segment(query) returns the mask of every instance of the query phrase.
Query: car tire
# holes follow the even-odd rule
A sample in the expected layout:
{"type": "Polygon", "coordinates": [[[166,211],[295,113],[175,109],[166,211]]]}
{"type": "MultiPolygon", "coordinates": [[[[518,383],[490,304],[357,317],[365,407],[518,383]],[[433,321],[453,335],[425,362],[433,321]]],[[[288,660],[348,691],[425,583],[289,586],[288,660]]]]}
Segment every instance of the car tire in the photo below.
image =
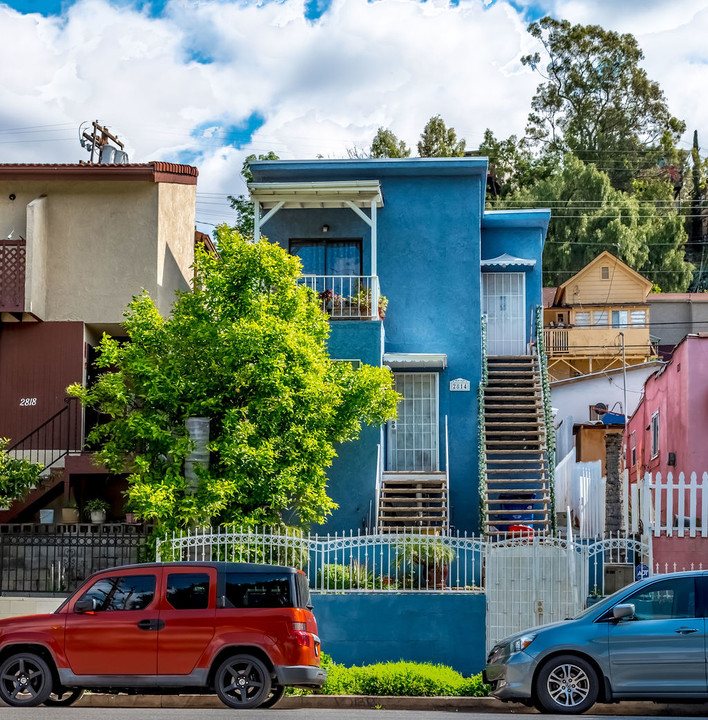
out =
{"type": "Polygon", "coordinates": [[[575,655],[561,655],[551,659],[542,666],[535,681],[533,704],[543,712],[558,714],[579,714],[585,712],[596,702],[599,692],[599,681],[597,673],[588,661],[575,655]]]}
{"type": "Polygon", "coordinates": [[[240,709],[253,709],[261,706],[268,700],[271,693],[271,678],[270,673],[263,662],[257,658],[249,655],[235,655],[226,659],[218,668],[214,680],[216,693],[220,700],[229,707],[240,709]]]}
{"type": "Polygon", "coordinates": [[[281,685],[273,685],[269,696],[258,708],[263,709],[271,708],[277,704],[281,700],[283,696],[285,691],[285,687],[281,685]]]}
{"type": "Polygon", "coordinates": [[[67,707],[72,705],[78,701],[84,695],[84,689],[78,688],[62,688],[57,692],[52,692],[47,700],[44,701],[44,705],[51,707],[67,707]]]}
{"type": "Polygon", "coordinates": [[[32,653],[24,652],[7,657],[0,665],[0,698],[8,705],[15,707],[32,707],[40,705],[45,702],[52,692],[53,684],[53,678],[48,664],[40,657],[32,653]]]}

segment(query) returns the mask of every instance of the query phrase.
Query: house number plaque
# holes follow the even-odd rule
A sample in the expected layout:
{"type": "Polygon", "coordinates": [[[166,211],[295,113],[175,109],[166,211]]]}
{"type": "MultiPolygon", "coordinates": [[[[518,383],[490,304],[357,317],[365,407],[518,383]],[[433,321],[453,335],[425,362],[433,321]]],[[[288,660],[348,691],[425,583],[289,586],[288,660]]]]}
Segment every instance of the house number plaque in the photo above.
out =
{"type": "Polygon", "coordinates": [[[470,381],[462,378],[458,378],[450,381],[450,392],[470,392],[470,381]]]}

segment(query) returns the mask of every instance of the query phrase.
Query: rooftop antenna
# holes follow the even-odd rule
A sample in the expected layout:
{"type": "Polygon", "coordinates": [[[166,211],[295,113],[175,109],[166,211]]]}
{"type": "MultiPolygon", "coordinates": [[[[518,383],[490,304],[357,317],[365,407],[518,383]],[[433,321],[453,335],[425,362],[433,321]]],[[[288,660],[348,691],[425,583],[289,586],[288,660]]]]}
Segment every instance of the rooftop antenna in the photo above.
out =
{"type": "Polygon", "coordinates": [[[98,151],[98,162],[104,164],[124,164],[128,162],[128,156],[124,149],[124,144],[104,126],[100,125],[97,120],[91,123],[87,122],[82,123],[79,129],[79,141],[82,147],[90,152],[90,163],[94,163],[94,156],[98,151]]]}

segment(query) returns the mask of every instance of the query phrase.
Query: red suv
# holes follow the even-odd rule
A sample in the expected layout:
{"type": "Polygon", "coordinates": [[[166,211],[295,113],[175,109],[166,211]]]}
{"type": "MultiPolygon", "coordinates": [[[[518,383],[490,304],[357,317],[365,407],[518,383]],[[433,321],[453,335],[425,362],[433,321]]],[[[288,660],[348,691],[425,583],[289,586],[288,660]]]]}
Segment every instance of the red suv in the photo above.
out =
{"type": "Polygon", "coordinates": [[[95,573],[52,614],[13,618],[0,621],[0,699],[12,706],[67,705],[76,701],[87,687],[108,692],[174,693],[181,692],[215,692],[227,706],[244,709],[271,706],[281,698],[286,686],[317,688],[326,680],[326,672],[319,667],[320,646],[306,575],[296,569],[278,566],[219,562],[132,565],[95,573]]]}

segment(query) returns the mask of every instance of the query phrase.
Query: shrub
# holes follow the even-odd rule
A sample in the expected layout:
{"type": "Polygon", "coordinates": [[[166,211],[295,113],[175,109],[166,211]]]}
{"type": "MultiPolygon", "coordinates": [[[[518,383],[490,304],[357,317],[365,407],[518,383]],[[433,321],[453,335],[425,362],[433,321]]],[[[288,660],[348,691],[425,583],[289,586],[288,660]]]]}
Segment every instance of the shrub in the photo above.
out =
{"type": "Polygon", "coordinates": [[[358,667],[347,667],[334,663],[327,655],[327,663],[323,654],[323,666],[328,670],[328,678],[320,693],[330,695],[363,695],[386,696],[461,696],[482,697],[488,695],[489,687],[482,682],[481,674],[466,678],[448,666],[426,663],[404,662],[381,663],[358,667]]]}
{"type": "Polygon", "coordinates": [[[355,560],[350,565],[336,564],[326,564],[317,572],[316,587],[328,590],[369,589],[374,587],[374,581],[373,574],[367,571],[366,566],[358,564],[355,560]]]}

